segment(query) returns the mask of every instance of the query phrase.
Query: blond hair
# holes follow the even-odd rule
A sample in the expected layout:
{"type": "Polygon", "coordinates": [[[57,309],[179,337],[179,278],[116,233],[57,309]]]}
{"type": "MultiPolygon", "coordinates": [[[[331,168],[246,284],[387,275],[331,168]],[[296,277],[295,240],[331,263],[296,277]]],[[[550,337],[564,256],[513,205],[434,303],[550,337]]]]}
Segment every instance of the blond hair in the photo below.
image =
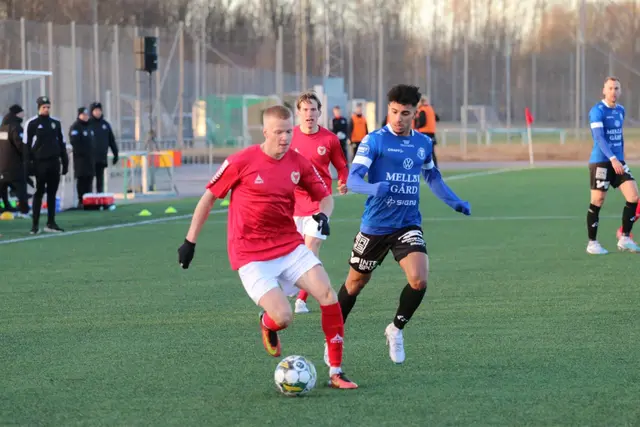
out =
{"type": "Polygon", "coordinates": [[[285,120],[292,118],[292,113],[290,109],[285,106],[281,105],[276,105],[270,107],[263,111],[263,123],[264,119],[270,117],[285,120]]]}

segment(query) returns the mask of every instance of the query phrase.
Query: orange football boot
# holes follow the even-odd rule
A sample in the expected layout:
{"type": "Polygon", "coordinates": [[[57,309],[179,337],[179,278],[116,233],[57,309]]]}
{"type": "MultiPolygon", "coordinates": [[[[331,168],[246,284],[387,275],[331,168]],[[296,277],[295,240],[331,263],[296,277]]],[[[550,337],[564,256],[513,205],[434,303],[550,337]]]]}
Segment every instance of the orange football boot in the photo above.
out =
{"type": "Polygon", "coordinates": [[[357,389],[358,385],[347,378],[345,374],[343,372],[331,375],[330,378],[329,385],[331,388],[344,389],[357,389]]]}
{"type": "Polygon", "coordinates": [[[278,336],[277,332],[272,331],[265,327],[262,321],[263,315],[264,317],[264,312],[260,312],[260,324],[262,339],[263,344],[265,349],[270,356],[277,357],[281,356],[281,345],[278,336]]]}

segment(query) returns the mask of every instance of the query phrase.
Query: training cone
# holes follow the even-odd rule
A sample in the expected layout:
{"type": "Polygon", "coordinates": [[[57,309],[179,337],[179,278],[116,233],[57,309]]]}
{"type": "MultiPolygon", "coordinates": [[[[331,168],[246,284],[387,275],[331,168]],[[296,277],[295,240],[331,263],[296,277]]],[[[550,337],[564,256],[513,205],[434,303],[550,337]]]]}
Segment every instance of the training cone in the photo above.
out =
{"type": "Polygon", "coordinates": [[[14,219],[14,215],[10,212],[6,211],[8,212],[2,212],[4,213],[0,214],[0,220],[12,220],[14,219]]]}
{"type": "Polygon", "coordinates": [[[230,203],[229,200],[225,199],[226,200],[222,200],[221,204],[219,205],[223,207],[229,206],[230,203]]]}
{"type": "Polygon", "coordinates": [[[138,216],[144,216],[142,217],[150,216],[152,215],[150,211],[146,209],[143,209],[143,210],[139,212],[138,216]]]}
{"type": "Polygon", "coordinates": [[[169,207],[165,210],[165,214],[173,214],[177,213],[177,210],[173,207],[169,206],[171,207],[169,207]]]}

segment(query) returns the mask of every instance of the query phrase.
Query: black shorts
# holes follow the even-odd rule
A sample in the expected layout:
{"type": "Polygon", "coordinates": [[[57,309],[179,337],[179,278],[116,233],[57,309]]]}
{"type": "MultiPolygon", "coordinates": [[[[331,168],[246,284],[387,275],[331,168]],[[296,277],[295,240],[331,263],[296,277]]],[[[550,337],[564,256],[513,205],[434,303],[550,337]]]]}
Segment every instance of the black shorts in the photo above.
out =
{"type": "Polygon", "coordinates": [[[411,253],[418,252],[427,254],[426,244],[423,237],[422,229],[418,226],[410,226],[387,235],[371,235],[360,232],[355,236],[349,264],[353,269],[363,274],[370,273],[379,265],[381,265],[390,249],[397,263],[411,253]]]}
{"type": "Polygon", "coordinates": [[[593,190],[607,191],[610,187],[617,188],[625,182],[635,180],[625,162],[621,162],[624,168],[625,173],[621,175],[616,174],[615,170],[610,162],[602,162],[598,163],[589,163],[590,181],[590,188],[593,190]]]}

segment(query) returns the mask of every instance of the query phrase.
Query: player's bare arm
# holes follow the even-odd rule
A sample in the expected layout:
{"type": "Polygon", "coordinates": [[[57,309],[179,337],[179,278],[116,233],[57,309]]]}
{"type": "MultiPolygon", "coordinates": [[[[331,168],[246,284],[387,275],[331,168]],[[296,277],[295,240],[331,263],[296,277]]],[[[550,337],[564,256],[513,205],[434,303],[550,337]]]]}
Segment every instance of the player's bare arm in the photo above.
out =
{"type": "Polygon", "coordinates": [[[195,244],[199,235],[213,208],[216,198],[210,191],[206,190],[204,194],[201,197],[194,211],[190,227],[187,234],[186,239],[195,244]]]}
{"type": "Polygon", "coordinates": [[[191,262],[194,256],[197,239],[204,225],[207,220],[215,202],[216,197],[207,189],[200,199],[194,211],[190,227],[183,243],[178,250],[178,259],[180,266],[184,269],[188,269],[191,262]]]}
{"type": "Polygon", "coordinates": [[[320,212],[325,214],[327,217],[331,217],[332,214],[334,209],[334,205],[335,205],[333,196],[329,195],[328,195],[321,200],[319,204],[320,212]]]}
{"type": "Polygon", "coordinates": [[[343,195],[347,193],[348,190],[346,182],[348,177],[348,171],[347,162],[339,140],[336,138],[332,141],[331,148],[331,162],[336,170],[338,174],[338,187],[337,187],[339,194],[343,195]]]}

